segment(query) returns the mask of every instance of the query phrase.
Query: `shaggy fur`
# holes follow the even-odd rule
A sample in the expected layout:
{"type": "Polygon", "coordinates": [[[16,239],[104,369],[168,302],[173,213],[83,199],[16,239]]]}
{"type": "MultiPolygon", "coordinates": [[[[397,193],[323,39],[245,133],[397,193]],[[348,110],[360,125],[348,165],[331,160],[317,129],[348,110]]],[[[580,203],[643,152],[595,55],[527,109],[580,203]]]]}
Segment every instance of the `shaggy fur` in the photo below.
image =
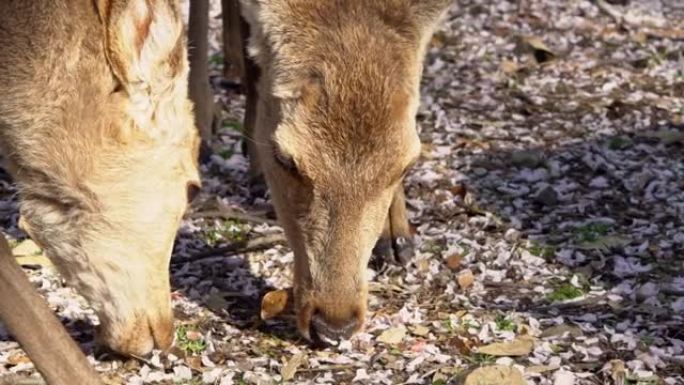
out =
{"type": "Polygon", "coordinates": [[[173,334],[168,265],[176,230],[186,206],[188,185],[200,183],[196,161],[199,140],[193,123],[191,105],[187,98],[187,64],[182,23],[175,1],[151,0],[51,0],[39,1],[1,0],[0,5],[0,115],[0,143],[19,189],[23,227],[53,261],[65,278],[92,304],[101,320],[101,339],[111,348],[123,353],[146,354],[154,347],[165,348],[172,344],[173,334]]]}
{"type": "Polygon", "coordinates": [[[311,325],[320,337],[345,337],[361,328],[365,318],[367,287],[364,273],[373,247],[382,231],[390,205],[405,171],[421,152],[415,124],[424,51],[434,26],[449,4],[449,0],[354,0],[242,0],[243,15],[251,25],[250,52],[261,69],[256,123],[254,136],[262,168],[273,197],[277,212],[295,254],[294,286],[299,330],[309,338],[311,325]]]}

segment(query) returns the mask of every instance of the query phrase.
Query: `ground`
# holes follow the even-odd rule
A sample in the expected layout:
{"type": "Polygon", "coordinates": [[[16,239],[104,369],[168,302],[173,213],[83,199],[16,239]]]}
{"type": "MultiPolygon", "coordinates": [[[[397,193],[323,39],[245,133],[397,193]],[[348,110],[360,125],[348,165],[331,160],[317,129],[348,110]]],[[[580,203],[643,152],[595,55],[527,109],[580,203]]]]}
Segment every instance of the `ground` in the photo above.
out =
{"type": "MultiPolygon", "coordinates": [[[[365,332],[332,348],[313,348],[297,337],[290,318],[259,321],[260,296],[273,289],[290,287],[292,254],[284,243],[251,252],[206,252],[216,247],[280,239],[281,229],[266,217],[270,207],[267,199],[252,199],[246,186],[247,159],[241,154],[243,98],[228,81],[220,81],[219,19],[212,20],[212,63],[217,100],[221,106],[222,125],[212,145],[216,153],[203,168],[204,190],[180,229],[171,268],[179,339],[173,355],[128,360],[94,351],[91,324],[97,321],[82,299],[66,288],[47,265],[25,269],[101,372],[116,384],[217,384],[336,383],[427,384],[478,383],[476,367],[512,366],[501,385],[523,383],[560,385],[611,384],[684,384],[684,22],[684,5],[680,0],[582,1],[573,0],[479,1],[457,0],[430,44],[422,87],[422,104],[418,118],[424,149],[422,158],[406,179],[409,207],[419,249],[411,265],[368,272],[371,282],[370,312],[365,332]]],[[[26,236],[16,229],[16,197],[7,176],[0,173],[0,223],[10,239],[20,241],[26,236]]],[[[0,373],[36,374],[15,343],[4,333],[0,347],[0,373]]],[[[220,12],[215,0],[212,14],[220,12]]]]}

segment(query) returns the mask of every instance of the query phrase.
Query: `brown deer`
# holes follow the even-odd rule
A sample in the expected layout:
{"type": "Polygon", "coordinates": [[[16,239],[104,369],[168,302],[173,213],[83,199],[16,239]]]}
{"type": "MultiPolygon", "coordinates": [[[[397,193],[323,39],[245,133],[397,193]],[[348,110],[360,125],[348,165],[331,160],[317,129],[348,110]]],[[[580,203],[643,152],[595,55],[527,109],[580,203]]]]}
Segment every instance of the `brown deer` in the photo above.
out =
{"type": "Polygon", "coordinates": [[[173,241],[188,200],[199,188],[197,157],[199,140],[193,120],[192,105],[187,97],[187,62],[184,30],[177,2],[169,0],[0,0],[0,144],[18,188],[23,228],[45,250],[67,282],[88,300],[100,318],[99,339],[115,351],[139,355],[147,354],[155,347],[164,349],[172,344],[174,335],[168,267],[173,241]]]}
{"type": "Polygon", "coordinates": [[[299,330],[305,337],[329,341],[346,338],[362,328],[366,311],[367,284],[364,273],[373,249],[404,262],[412,251],[402,184],[403,175],[419,156],[421,147],[415,124],[415,117],[419,101],[419,86],[426,47],[436,24],[449,5],[450,0],[241,0],[242,14],[250,25],[248,51],[259,67],[246,82],[256,81],[256,88],[248,93],[246,128],[251,150],[250,160],[256,159],[269,187],[279,219],[295,254],[294,295],[299,330]],[[256,110],[249,103],[256,101],[256,110]],[[255,115],[249,116],[250,107],[255,115]]]}

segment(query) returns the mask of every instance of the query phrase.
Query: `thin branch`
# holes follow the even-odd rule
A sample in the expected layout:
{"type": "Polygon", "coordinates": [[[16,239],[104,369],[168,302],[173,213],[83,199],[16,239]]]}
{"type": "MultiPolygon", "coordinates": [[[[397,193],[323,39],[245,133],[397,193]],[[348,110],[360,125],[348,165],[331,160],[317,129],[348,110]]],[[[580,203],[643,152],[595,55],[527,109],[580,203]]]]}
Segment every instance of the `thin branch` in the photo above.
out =
{"type": "Polygon", "coordinates": [[[205,250],[186,257],[177,257],[171,260],[171,264],[175,265],[198,261],[204,259],[220,256],[228,256],[245,253],[263,250],[271,248],[277,245],[285,244],[287,241],[284,235],[280,233],[275,234],[269,234],[243,242],[238,242],[227,246],[205,250]]]}

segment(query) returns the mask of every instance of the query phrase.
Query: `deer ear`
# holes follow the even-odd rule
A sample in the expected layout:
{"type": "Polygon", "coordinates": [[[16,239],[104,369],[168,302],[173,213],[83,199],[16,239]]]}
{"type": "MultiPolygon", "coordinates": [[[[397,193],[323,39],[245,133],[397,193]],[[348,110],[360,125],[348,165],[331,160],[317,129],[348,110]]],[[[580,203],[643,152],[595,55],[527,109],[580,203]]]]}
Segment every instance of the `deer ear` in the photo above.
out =
{"type": "Polygon", "coordinates": [[[105,27],[105,49],[107,58],[114,74],[129,94],[134,94],[136,90],[145,90],[149,93],[154,93],[155,89],[166,88],[171,81],[187,72],[187,65],[184,50],[184,38],[182,21],[177,5],[172,0],[96,0],[97,11],[105,27]]]}

